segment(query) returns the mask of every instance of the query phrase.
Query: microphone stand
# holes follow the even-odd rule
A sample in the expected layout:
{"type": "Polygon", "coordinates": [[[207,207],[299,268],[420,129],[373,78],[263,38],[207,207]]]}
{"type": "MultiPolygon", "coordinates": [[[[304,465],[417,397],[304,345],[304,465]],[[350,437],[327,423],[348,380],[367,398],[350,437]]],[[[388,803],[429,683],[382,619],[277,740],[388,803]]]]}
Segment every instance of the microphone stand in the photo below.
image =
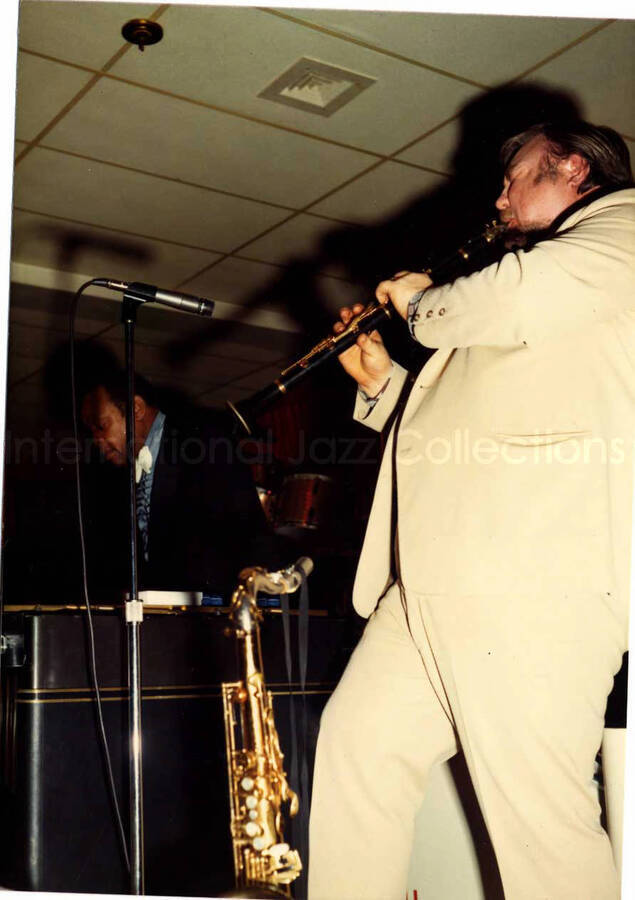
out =
{"type": "Polygon", "coordinates": [[[212,315],[215,302],[187,294],[165,290],[140,282],[125,282],[97,277],[89,283],[123,292],[121,321],[124,327],[127,389],[126,406],[126,458],[128,470],[129,498],[130,591],[124,606],[127,629],[128,667],[129,781],[130,805],[129,839],[130,843],[130,894],[144,894],[143,784],[142,773],[141,674],[141,641],[140,626],[143,620],[143,604],[138,597],[138,577],[134,400],[135,394],[134,336],[138,308],[147,302],[156,302],[173,308],[207,317],[212,315]]]}
{"type": "Polygon", "coordinates": [[[129,785],[130,795],[130,894],[144,894],[144,857],[141,700],[141,641],[140,626],[143,620],[143,605],[138,596],[137,533],[135,459],[135,426],[134,403],[135,391],[134,332],[138,308],[144,302],[131,292],[124,294],[122,306],[122,320],[125,338],[125,357],[127,382],[126,419],[126,448],[129,488],[129,514],[130,578],[129,598],[125,603],[125,620],[127,628],[128,668],[129,785]]]}

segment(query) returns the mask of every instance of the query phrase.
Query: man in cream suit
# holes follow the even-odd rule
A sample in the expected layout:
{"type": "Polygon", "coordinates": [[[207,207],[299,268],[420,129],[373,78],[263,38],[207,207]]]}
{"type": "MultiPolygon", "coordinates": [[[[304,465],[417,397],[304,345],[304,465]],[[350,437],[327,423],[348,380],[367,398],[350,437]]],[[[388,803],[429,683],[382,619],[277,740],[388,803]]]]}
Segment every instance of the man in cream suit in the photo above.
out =
{"type": "MultiPolygon", "coordinates": [[[[391,529],[393,432],[387,443],[354,589],[354,608],[370,622],[325,712],[318,745],[311,825],[309,900],[404,900],[414,821],[431,767],[463,750],[497,857],[506,899],[516,900],[615,900],[620,893],[592,779],[607,698],[626,647],[635,405],[635,197],[627,148],[615,132],[580,122],[568,126],[540,125],[508,141],[503,148],[504,186],[496,204],[507,227],[509,244],[526,244],[484,270],[436,288],[424,274],[402,272],[378,286],[377,297],[407,319],[413,338],[436,350],[412,386],[399,427],[396,446],[397,528],[391,529]]],[[[378,333],[363,336],[340,359],[359,386],[356,416],[374,429],[382,429],[396,404],[407,374],[389,359],[378,333]]],[[[357,308],[342,310],[340,331],[357,308]]]]}

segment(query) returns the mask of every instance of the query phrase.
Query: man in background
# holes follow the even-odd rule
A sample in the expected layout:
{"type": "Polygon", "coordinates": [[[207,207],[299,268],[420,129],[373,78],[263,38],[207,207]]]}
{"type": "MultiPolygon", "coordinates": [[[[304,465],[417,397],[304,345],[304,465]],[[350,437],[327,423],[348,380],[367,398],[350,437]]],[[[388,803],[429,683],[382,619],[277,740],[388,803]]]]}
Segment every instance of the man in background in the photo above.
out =
{"type": "MultiPolygon", "coordinates": [[[[208,410],[191,411],[185,416],[166,415],[160,408],[151,386],[138,377],[134,401],[136,498],[138,531],[139,584],[142,589],[207,591],[228,598],[236,585],[238,573],[244,565],[264,565],[278,561],[269,531],[250,472],[220,415],[208,410]]],[[[82,384],[81,417],[103,459],[123,473],[126,463],[125,372],[113,370],[96,374],[82,384]]],[[[120,478],[116,498],[112,494],[111,479],[104,479],[102,490],[98,471],[92,499],[93,517],[99,531],[100,514],[109,531],[110,552],[104,553],[104,546],[95,545],[91,556],[101,572],[107,566],[127,588],[128,555],[127,479],[120,478]]]]}

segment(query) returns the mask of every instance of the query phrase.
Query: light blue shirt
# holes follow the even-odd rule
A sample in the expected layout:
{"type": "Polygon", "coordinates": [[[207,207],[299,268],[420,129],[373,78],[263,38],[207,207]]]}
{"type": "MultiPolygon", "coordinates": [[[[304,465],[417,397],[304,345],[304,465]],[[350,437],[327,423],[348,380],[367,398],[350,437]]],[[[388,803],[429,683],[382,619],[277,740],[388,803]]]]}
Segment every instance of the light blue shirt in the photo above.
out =
{"type": "Polygon", "coordinates": [[[148,550],[148,536],[151,492],[156,462],[159,452],[166,415],[159,410],[152,424],[144,444],[150,452],[152,459],[151,467],[149,472],[144,472],[137,487],[137,519],[142,541],[142,549],[144,557],[147,561],[149,557],[148,550]]]}
{"type": "Polygon", "coordinates": [[[146,474],[149,481],[149,489],[151,492],[156,462],[158,456],[166,417],[164,413],[159,411],[154,420],[146,439],[144,446],[147,446],[152,456],[152,466],[149,473],[146,474]]]}
{"type": "Polygon", "coordinates": [[[391,364],[391,373],[378,392],[375,396],[369,397],[363,389],[358,386],[358,393],[361,398],[366,404],[366,410],[362,418],[362,420],[368,417],[378,402],[381,396],[387,388],[392,376],[394,369],[394,364],[391,364]]]}

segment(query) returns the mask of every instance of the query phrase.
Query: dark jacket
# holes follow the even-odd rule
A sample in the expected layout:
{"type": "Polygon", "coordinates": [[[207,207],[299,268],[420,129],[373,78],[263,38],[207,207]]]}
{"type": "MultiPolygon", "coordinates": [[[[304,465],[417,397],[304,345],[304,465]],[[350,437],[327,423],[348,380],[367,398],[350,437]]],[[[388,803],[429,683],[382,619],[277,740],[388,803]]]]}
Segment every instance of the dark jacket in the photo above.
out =
{"type": "Polygon", "coordinates": [[[240,569],[247,565],[260,565],[270,561],[261,559],[264,553],[269,556],[268,528],[248,466],[243,462],[236,444],[221,427],[209,420],[181,423],[166,419],[158,458],[155,465],[151,497],[148,542],[149,561],[140,565],[141,587],[159,589],[205,589],[222,592],[233,589],[240,569]]]}
{"type": "MultiPolygon", "coordinates": [[[[238,573],[243,567],[257,565],[275,569],[289,564],[265,518],[249,468],[220,418],[211,413],[201,413],[182,421],[169,416],[165,421],[159,454],[155,464],[151,495],[148,540],[148,562],[143,559],[140,539],[138,543],[139,588],[161,590],[201,590],[228,598],[236,586],[238,573]]],[[[92,556],[93,575],[99,580],[104,576],[109,587],[129,588],[129,551],[126,472],[121,470],[115,491],[112,477],[103,480],[111,494],[101,500],[96,505],[102,514],[92,515],[96,536],[92,556]],[[105,523],[110,536],[104,541],[102,532],[105,523]]]]}

